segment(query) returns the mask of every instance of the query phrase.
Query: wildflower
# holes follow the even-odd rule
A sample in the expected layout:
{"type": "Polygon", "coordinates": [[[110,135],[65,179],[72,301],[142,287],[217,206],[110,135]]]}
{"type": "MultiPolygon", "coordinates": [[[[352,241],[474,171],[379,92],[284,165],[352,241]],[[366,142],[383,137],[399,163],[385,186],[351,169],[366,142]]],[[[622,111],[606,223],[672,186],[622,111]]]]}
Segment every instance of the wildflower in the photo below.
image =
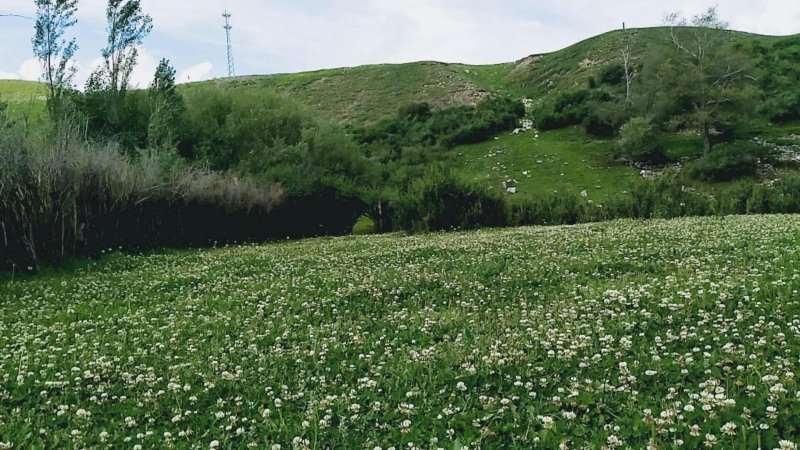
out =
{"type": "Polygon", "coordinates": [[[736,431],[737,425],[732,422],[728,422],[721,427],[721,431],[723,434],[730,435],[736,435],[736,431]]]}
{"type": "Polygon", "coordinates": [[[797,450],[798,446],[794,443],[788,440],[780,440],[779,443],[779,447],[774,449],[775,450],[797,450]]]}

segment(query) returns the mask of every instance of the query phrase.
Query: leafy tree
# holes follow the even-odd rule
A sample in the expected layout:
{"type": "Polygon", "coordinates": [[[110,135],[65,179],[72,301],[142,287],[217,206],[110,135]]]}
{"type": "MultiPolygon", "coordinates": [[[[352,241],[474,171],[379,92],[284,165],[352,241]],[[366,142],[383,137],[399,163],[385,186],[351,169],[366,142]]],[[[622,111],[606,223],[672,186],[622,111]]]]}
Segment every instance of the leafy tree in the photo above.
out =
{"type": "Polygon", "coordinates": [[[170,146],[174,145],[179,138],[182,130],[182,119],[185,108],[182,98],[176,91],[175,76],[176,72],[167,59],[162,59],[157,67],[149,91],[152,111],[150,117],[148,128],[148,142],[152,148],[165,145],[170,146]]]}
{"type": "Polygon", "coordinates": [[[634,162],[662,163],[666,160],[661,147],[658,141],[658,137],[651,123],[650,118],[642,117],[633,117],[621,127],[619,137],[616,143],[616,147],[621,156],[634,162]]]}
{"type": "Polygon", "coordinates": [[[74,55],[78,48],[75,38],[68,40],[64,37],[67,30],[78,21],[73,17],[77,10],[77,0],[35,0],[36,14],[35,34],[32,40],[33,53],[40,61],[45,82],[48,88],[48,111],[53,121],[58,123],[61,119],[61,112],[65,96],[65,91],[71,87],[76,68],[71,62],[74,55]]]}
{"type": "Polygon", "coordinates": [[[82,100],[83,111],[88,116],[89,130],[92,135],[100,137],[112,136],[129,151],[147,143],[148,128],[150,116],[146,94],[128,91],[131,73],[136,63],[138,55],[137,47],[152,29],[152,19],[142,12],[139,0],[108,0],[106,13],[107,23],[107,45],[102,51],[103,63],[90,76],[86,86],[86,94],[82,100]]]}
{"type": "Polygon", "coordinates": [[[703,137],[705,157],[709,154],[712,146],[712,130],[730,129],[750,108],[750,102],[755,96],[753,86],[753,69],[747,57],[733,45],[725,22],[720,19],[715,8],[710,9],[688,21],[675,14],[667,16],[667,23],[670,27],[670,43],[653,54],[645,68],[649,72],[645,78],[650,85],[644,91],[652,93],[644,113],[651,113],[665,121],[681,117],[695,124],[703,137]]]}
{"type": "Polygon", "coordinates": [[[106,13],[108,34],[107,45],[102,51],[103,65],[95,71],[89,81],[93,86],[116,93],[123,92],[128,88],[130,75],[136,64],[138,53],[136,46],[141,44],[152,29],[152,20],[150,16],[143,13],[139,0],[108,0],[106,13]]]}

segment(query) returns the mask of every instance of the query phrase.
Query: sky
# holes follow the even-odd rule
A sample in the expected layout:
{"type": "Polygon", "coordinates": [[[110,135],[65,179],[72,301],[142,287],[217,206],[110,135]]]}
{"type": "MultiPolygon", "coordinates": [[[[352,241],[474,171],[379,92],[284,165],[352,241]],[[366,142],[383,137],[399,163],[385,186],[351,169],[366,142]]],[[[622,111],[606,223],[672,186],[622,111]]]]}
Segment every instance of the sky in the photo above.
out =
{"type": "MultiPolygon", "coordinates": [[[[679,12],[689,17],[716,5],[721,16],[733,29],[771,35],[800,34],[800,0],[719,0],[715,3],[685,0],[275,0],[140,0],[144,11],[153,18],[154,29],[141,46],[139,62],[131,78],[136,86],[147,86],[160,58],[168,58],[177,71],[179,82],[197,81],[227,76],[225,35],[221,13],[227,7],[232,15],[232,37],[237,75],[283,73],[380,63],[398,63],[424,60],[484,64],[514,61],[531,54],[557,50],[600,33],[621,28],[623,21],[629,27],[660,26],[666,13],[679,12]]],[[[38,80],[41,76],[39,64],[31,55],[32,21],[14,17],[0,17],[0,79],[38,80]]],[[[91,70],[100,63],[100,51],[106,42],[105,0],[79,0],[78,23],[70,32],[78,41],[76,86],[83,86],[91,70]]],[[[34,0],[0,0],[0,15],[10,13],[35,16],[34,0]]]]}

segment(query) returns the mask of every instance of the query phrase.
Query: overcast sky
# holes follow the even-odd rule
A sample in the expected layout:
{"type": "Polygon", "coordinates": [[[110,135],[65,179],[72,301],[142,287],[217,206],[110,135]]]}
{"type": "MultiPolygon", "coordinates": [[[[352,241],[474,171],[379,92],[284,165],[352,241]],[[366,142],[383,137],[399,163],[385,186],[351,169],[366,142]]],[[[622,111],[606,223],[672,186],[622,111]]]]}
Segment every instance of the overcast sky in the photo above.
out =
{"type": "MultiPolygon", "coordinates": [[[[227,75],[225,40],[221,13],[227,6],[233,15],[233,40],[237,75],[292,72],[375,63],[394,63],[427,60],[481,64],[514,61],[530,54],[556,50],[597,34],[619,28],[624,20],[630,28],[660,25],[666,12],[680,11],[689,16],[716,4],[688,0],[253,0],[141,0],[144,10],[154,18],[154,30],[144,43],[133,79],[137,85],[147,85],[160,58],[169,58],[178,71],[181,82],[220,77],[227,75]]],[[[764,34],[781,35],[800,33],[800,0],[720,0],[716,3],[722,17],[735,29],[764,34]]],[[[31,57],[30,42],[34,22],[12,17],[0,17],[0,79],[14,78],[37,80],[40,76],[39,64],[31,57]]],[[[72,32],[79,43],[77,85],[82,86],[105,43],[105,0],[79,0],[78,23],[72,32]]],[[[0,12],[34,16],[33,0],[0,0],[0,12]]]]}

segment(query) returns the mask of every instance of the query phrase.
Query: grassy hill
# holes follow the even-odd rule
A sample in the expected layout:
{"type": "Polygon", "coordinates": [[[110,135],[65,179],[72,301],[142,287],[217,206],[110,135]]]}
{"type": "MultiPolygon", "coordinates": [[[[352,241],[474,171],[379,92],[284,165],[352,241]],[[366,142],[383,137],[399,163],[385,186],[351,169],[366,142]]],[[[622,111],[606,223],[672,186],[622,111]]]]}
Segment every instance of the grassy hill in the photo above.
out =
{"type": "MultiPolygon", "coordinates": [[[[267,91],[279,93],[301,104],[314,115],[329,121],[359,126],[370,125],[395,115],[400,107],[416,102],[427,102],[436,108],[476,103],[493,94],[532,99],[539,104],[550,100],[558,94],[584,88],[607,67],[620,61],[620,48],[629,44],[635,60],[640,57],[651,47],[668,40],[667,28],[648,28],[611,31],[549,54],[533,55],[510,63],[480,66],[431,62],[353,67],[292,74],[241,77],[188,84],[179,88],[184,92],[207,86],[243,93],[267,91]]],[[[557,191],[579,193],[586,191],[590,198],[599,200],[631,189],[640,179],[638,169],[613,164],[613,142],[591,137],[575,127],[540,134],[539,140],[528,134],[520,136],[499,135],[495,140],[459,147],[450,152],[458,170],[464,178],[481,182],[500,190],[504,181],[517,179],[520,195],[557,191]]],[[[0,100],[10,101],[13,112],[37,115],[41,113],[42,88],[38,83],[0,80],[0,100]]],[[[719,31],[743,48],[761,47],[760,53],[764,59],[777,57],[777,48],[800,47],[800,36],[774,37],[735,32],[719,31]]],[[[666,152],[677,159],[696,154],[699,147],[697,138],[688,134],[665,137],[666,152]]],[[[779,140],[796,133],[797,125],[760,130],[758,135],[779,140]]]]}
{"type": "MultiPolygon", "coordinates": [[[[401,106],[416,102],[426,101],[435,107],[443,107],[474,103],[491,94],[508,94],[519,98],[528,97],[538,101],[543,101],[558,93],[586,86],[589,77],[597,76],[605,66],[620,61],[620,48],[628,42],[635,58],[640,56],[650,47],[668,39],[668,28],[656,28],[617,30],[588,39],[556,52],[525,57],[515,62],[492,65],[449,64],[431,61],[402,64],[373,65],[289,74],[243,76],[182,85],[182,89],[191,90],[194,86],[215,85],[222,89],[253,90],[270,90],[291,97],[328,120],[359,125],[369,124],[393,115],[401,106]]],[[[0,97],[23,103],[43,94],[37,83],[17,81],[0,80],[0,97]]],[[[743,46],[757,44],[770,48],[800,40],[800,36],[772,37],[739,32],[720,31],[727,34],[729,39],[743,46]]]]}
{"type": "Polygon", "coordinates": [[[308,440],[307,448],[361,448],[431,442],[442,448],[556,448],[567,438],[575,448],[597,448],[617,440],[634,449],[646,446],[700,448],[710,432],[724,448],[777,448],[779,439],[797,440],[799,402],[797,374],[800,268],[797,252],[799,216],[753,216],[644,222],[622,221],[571,227],[527,228],[405,237],[394,235],[329,239],[133,256],[114,255],[70,270],[0,282],[0,394],[4,441],[20,448],[170,447],[225,448],[293,448],[292,439],[308,440]],[[670,433],[658,433],[648,417],[670,417],[670,433]]]}
{"type": "MultiPolygon", "coordinates": [[[[399,107],[406,104],[425,101],[437,108],[476,103],[495,91],[494,79],[505,77],[511,65],[483,66],[472,66],[431,62],[418,62],[408,64],[386,65],[375,65],[325,70],[304,73],[241,77],[203,82],[196,85],[214,84],[224,89],[265,89],[278,92],[298,101],[322,117],[332,121],[362,125],[369,124],[394,115],[399,107]]],[[[188,90],[195,86],[191,84],[182,88],[188,90]]]]}
{"type": "MultiPolygon", "coordinates": [[[[374,65],[291,74],[243,77],[209,81],[225,88],[274,90],[297,100],[324,117],[335,121],[364,125],[391,116],[402,106],[415,102],[426,101],[437,107],[472,104],[490,94],[509,94],[519,98],[526,97],[542,102],[558,93],[585,87],[590,77],[598,75],[606,65],[620,62],[620,50],[627,42],[635,59],[652,47],[669,39],[668,29],[659,27],[614,31],[588,39],[556,52],[526,57],[514,62],[502,64],[477,66],[431,62],[422,62],[394,65],[374,65]]],[[[769,48],[784,43],[797,42],[800,36],[772,37],[739,32],[719,31],[727,34],[728,39],[743,46],[758,44],[769,48]]],[[[183,89],[191,89],[194,84],[188,84],[183,89]]]]}

